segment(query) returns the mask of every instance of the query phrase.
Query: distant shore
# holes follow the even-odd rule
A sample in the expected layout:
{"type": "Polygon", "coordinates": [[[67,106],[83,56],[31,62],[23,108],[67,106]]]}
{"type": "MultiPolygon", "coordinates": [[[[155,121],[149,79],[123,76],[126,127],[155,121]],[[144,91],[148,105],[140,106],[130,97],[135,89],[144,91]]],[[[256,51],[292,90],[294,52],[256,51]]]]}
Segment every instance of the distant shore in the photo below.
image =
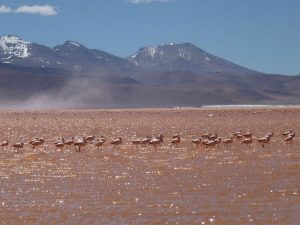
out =
{"type": "Polygon", "coordinates": [[[192,106],[184,106],[162,107],[109,107],[89,107],[91,108],[85,107],[56,108],[48,107],[50,108],[44,107],[30,108],[24,107],[26,108],[20,107],[7,107],[1,108],[1,104],[0,107],[0,112],[11,111],[73,111],[71,110],[78,111],[107,111],[105,110],[120,111],[127,110],[134,111],[138,111],[149,110],[153,111],[158,110],[187,110],[216,109],[261,109],[266,108],[270,109],[271,108],[275,109],[288,108],[296,108],[296,109],[300,108],[300,105],[295,104],[287,105],[269,105],[266,104],[262,105],[214,105],[192,106]]]}
{"type": "Polygon", "coordinates": [[[300,105],[204,105],[200,108],[299,108],[300,106],[300,105]]]}

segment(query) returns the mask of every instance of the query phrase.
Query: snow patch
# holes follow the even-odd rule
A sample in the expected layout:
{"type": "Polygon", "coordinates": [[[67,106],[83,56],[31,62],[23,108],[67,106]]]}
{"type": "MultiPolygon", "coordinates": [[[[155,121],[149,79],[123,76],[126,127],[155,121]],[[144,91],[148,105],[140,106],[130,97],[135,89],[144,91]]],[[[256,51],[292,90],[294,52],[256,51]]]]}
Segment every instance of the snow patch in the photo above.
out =
{"type": "Polygon", "coordinates": [[[80,47],[80,44],[76,43],[77,42],[70,41],[69,43],[72,45],[77,46],[75,47],[80,47]]]}
{"type": "Polygon", "coordinates": [[[206,61],[210,61],[211,60],[204,51],[203,54],[205,58],[206,61]]]}
{"type": "Polygon", "coordinates": [[[8,55],[15,56],[21,58],[25,58],[30,56],[31,55],[29,51],[29,46],[31,43],[32,42],[27,42],[19,38],[19,37],[7,35],[7,36],[0,37],[0,52],[2,49],[2,53],[8,55]]]}
{"type": "Polygon", "coordinates": [[[180,57],[185,59],[189,61],[190,61],[191,57],[187,50],[183,48],[180,48],[179,51],[179,55],[180,57]]]}
{"type": "Polygon", "coordinates": [[[144,50],[147,52],[145,53],[151,56],[152,60],[153,60],[155,55],[157,52],[157,46],[152,46],[154,47],[148,47],[144,50]]]}
{"type": "Polygon", "coordinates": [[[162,47],[163,46],[173,46],[179,44],[175,42],[171,42],[167,44],[163,44],[159,45],[162,47]]]}
{"type": "Polygon", "coordinates": [[[211,59],[207,56],[205,54],[205,59],[206,61],[210,61],[211,59]]]}

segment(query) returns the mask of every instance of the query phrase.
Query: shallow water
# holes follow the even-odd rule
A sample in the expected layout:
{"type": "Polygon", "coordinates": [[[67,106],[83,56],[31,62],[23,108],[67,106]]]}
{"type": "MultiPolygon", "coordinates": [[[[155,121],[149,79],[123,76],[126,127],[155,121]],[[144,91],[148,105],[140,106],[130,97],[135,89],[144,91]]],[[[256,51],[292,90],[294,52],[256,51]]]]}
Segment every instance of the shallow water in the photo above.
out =
{"type": "Polygon", "coordinates": [[[300,219],[300,150],[298,137],[292,145],[285,145],[279,133],[291,127],[295,132],[299,131],[300,111],[280,112],[271,112],[263,111],[257,114],[247,111],[188,111],[163,111],[85,112],[24,112],[20,113],[10,112],[2,113],[0,121],[2,134],[6,134],[7,138],[21,141],[40,135],[46,137],[46,144],[42,147],[33,150],[27,146],[19,153],[15,153],[11,147],[1,149],[0,158],[0,224],[184,224],[297,224],[300,219]],[[244,146],[236,141],[232,147],[206,148],[196,148],[189,143],[192,138],[207,131],[209,124],[211,132],[217,132],[224,136],[235,129],[250,129],[257,134],[270,130],[275,130],[274,140],[264,149],[258,145],[244,146]],[[121,135],[126,142],[118,148],[107,145],[98,150],[91,145],[84,148],[82,152],[75,152],[73,148],[65,149],[61,152],[53,147],[53,143],[60,135],[68,137],[79,133],[105,135],[110,139],[121,135]],[[156,149],[152,147],[133,147],[130,143],[131,137],[157,134],[161,130],[167,137],[162,146],[156,149]],[[183,139],[179,147],[170,146],[168,137],[180,129],[183,139]],[[298,116],[294,123],[288,122],[291,115],[298,116]],[[206,118],[210,114],[214,114],[213,118],[206,118]],[[172,124],[172,119],[178,122],[172,124]]]}

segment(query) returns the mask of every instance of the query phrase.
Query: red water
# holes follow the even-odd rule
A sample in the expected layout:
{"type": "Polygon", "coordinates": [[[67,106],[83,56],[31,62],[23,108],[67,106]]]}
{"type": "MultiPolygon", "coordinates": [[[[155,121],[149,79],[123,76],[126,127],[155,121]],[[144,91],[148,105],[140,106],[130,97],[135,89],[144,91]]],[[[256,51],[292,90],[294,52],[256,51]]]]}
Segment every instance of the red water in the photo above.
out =
{"type": "MultiPolygon", "coordinates": [[[[71,120],[67,114],[41,115],[33,123],[27,114],[17,114],[23,121],[16,122],[14,114],[2,114],[1,132],[8,134],[9,138],[27,139],[38,134],[46,133],[46,146],[33,150],[27,146],[19,153],[15,153],[11,147],[1,149],[0,158],[0,224],[296,224],[300,224],[300,157],[299,138],[292,145],[285,145],[278,131],[271,144],[264,149],[256,144],[246,147],[236,141],[232,147],[226,148],[222,146],[214,149],[202,148],[197,149],[189,143],[197,131],[193,124],[193,119],[208,114],[202,111],[186,113],[181,116],[174,112],[162,112],[156,115],[151,114],[152,120],[149,125],[143,120],[150,117],[148,113],[133,112],[126,116],[113,114],[116,124],[100,118],[107,118],[103,115],[86,112],[73,115],[71,120]],[[89,144],[81,153],[76,153],[72,147],[61,152],[56,150],[52,143],[59,134],[58,129],[63,136],[74,135],[79,132],[96,132],[107,135],[111,140],[117,134],[123,136],[125,143],[117,149],[107,145],[102,149],[98,150],[89,144]],[[144,129],[156,132],[164,127],[167,138],[181,127],[183,140],[179,148],[169,146],[169,138],[157,150],[150,146],[134,148],[130,144],[130,138],[134,135],[146,135],[144,129]],[[77,120],[84,114],[89,118],[94,117],[99,119],[96,125],[87,119],[77,120]],[[174,125],[169,124],[172,118],[177,118],[179,122],[174,125]],[[71,125],[79,129],[70,130],[71,125]]],[[[257,127],[257,132],[266,128],[286,129],[286,125],[278,126],[289,117],[279,114],[275,117],[282,119],[273,123],[266,122],[257,127]]],[[[212,124],[215,132],[226,134],[226,130],[217,121],[203,119],[202,125],[212,124]]],[[[232,123],[227,129],[250,127],[253,131],[255,124],[249,125],[232,123]]],[[[241,113],[240,121],[250,115],[241,113]]],[[[226,114],[221,117],[231,118],[231,114],[226,114]]],[[[294,128],[299,130],[299,120],[294,128]]],[[[244,123],[251,121],[252,117],[244,123]]]]}

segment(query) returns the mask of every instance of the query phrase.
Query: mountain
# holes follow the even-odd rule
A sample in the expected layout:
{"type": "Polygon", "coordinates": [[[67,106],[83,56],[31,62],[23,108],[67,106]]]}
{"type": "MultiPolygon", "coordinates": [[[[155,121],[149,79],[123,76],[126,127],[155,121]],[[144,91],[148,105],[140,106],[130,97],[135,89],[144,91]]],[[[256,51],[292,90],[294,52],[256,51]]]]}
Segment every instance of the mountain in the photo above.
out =
{"type": "Polygon", "coordinates": [[[77,42],[69,41],[51,48],[43,45],[23,40],[16,36],[8,35],[0,37],[0,107],[79,107],[89,108],[110,107],[158,107],[183,106],[198,106],[210,104],[273,104],[300,103],[300,76],[289,76],[265,74],[243,67],[211,54],[190,43],[177,44],[173,43],[140,48],[133,56],[122,58],[100,50],[90,49],[77,42]]]}
{"type": "Polygon", "coordinates": [[[10,35],[0,37],[0,62],[8,64],[31,67],[54,68],[67,70],[76,75],[88,71],[110,71],[113,69],[126,69],[132,65],[127,60],[99,50],[89,49],[82,45],[72,41],[66,41],[63,45],[58,45],[53,48],[22,40],[20,37],[10,35]]]}
{"type": "Polygon", "coordinates": [[[133,71],[137,70],[142,71],[187,71],[199,74],[216,73],[229,73],[233,74],[250,73],[257,73],[257,72],[237,65],[228,61],[210,54],[192,44],[188,43],[179,44],[173,43],[156,46],[150,46],[142,48],[135,54],[130,57],[124,59],[99,50],[90,49],[74,41],[67,41],[63,44],[51,48],[41,45],[23,40],[17,36],[9,35],[0,37],[0,57],[2,63],[9,63],[14,65],[59,68],[71,71],[86,70],[90,71],[91,68],[102,71],[104,70],[108,71],[117,70],[133,71]]]}
{"type": "Polygon", "coordinates": [[[194,45],[189,43],[177,44],[173,43],[154,46],[150,46],[142,48],[135,54],[127,59],[139,68],[147,70],[166,71],[188,71],[196,73],[231,73],[235,74],[242,73],[257,73],[257,72],[237,65],[228,61],[210,54],[201,49],[194,45]]]}

